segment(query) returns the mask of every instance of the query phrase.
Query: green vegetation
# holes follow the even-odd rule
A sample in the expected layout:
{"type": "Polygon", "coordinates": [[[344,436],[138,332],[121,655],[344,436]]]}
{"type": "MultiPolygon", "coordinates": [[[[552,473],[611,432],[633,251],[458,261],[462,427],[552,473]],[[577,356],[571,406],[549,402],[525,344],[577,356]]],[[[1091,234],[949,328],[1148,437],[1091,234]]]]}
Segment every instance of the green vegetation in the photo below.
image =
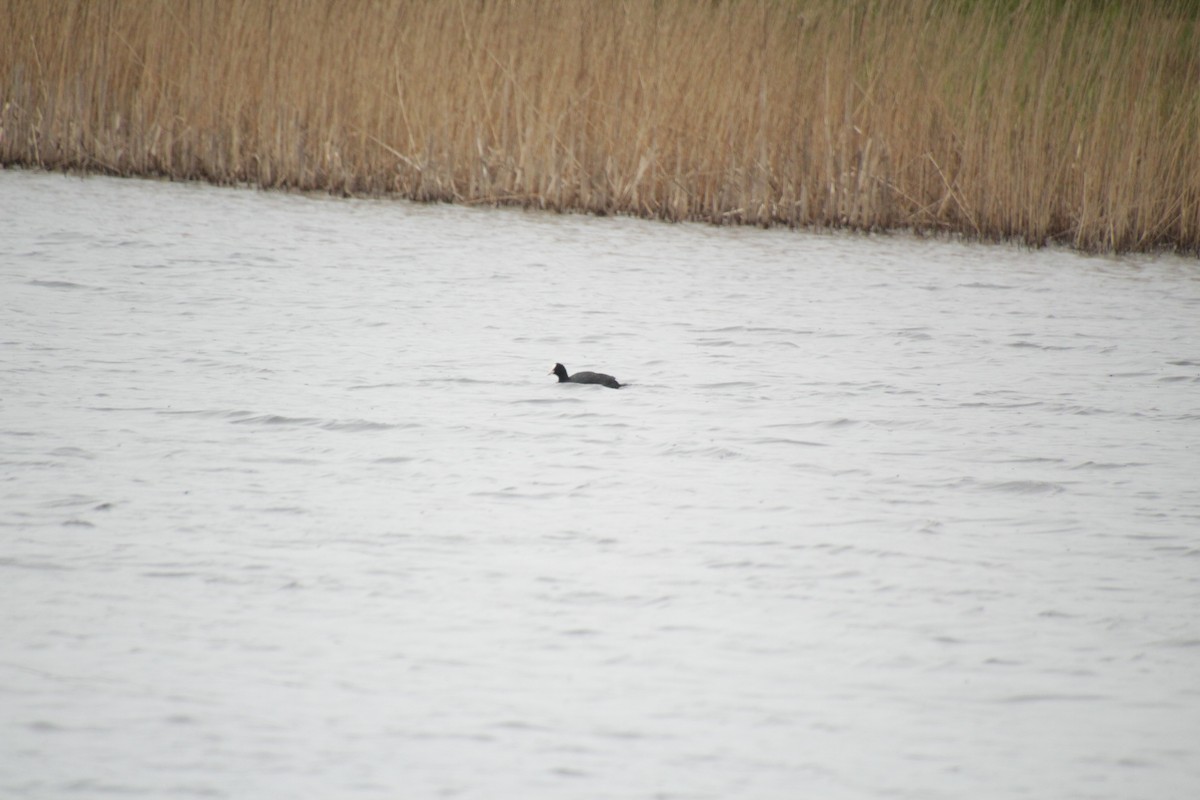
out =
{"type": "Polygon", "coordinates": [[[1037,246],[1058,241],[1086,251],[1200,250],[1200,27],[1194,3],[861,1],[519,0],[91,0],[0,0],[0,146],[0,163],[301,189],[733,223],[952,233],[987,240],[1012,239],[1037,246]]]}

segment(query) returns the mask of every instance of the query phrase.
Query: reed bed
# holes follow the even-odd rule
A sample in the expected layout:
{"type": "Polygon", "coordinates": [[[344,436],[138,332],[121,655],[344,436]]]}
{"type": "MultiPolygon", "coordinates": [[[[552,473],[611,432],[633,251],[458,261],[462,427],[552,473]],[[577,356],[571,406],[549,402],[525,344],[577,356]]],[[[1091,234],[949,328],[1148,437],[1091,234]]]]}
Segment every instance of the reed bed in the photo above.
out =
{"type": "Polygon", "coordinates": [[[1033,244],[1063,243],[1085,251],[1200,251],[1200,23],[1191,2],[1112,2],[752,0],[726,2],[583,0],[0,0],[0,148],[2,164],[369,195],[742,224],[936,232],[1033,244]]]}

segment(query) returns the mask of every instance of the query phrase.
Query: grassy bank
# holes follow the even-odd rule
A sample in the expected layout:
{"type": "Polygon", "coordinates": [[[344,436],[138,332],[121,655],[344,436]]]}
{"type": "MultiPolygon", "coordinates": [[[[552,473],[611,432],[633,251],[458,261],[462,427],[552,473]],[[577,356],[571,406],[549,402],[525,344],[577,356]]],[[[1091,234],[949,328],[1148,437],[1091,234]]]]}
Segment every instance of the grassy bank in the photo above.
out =
{"type": "Polygon", "coordinates": [[[0,119],[0,163],[362,194],[392,194],[424,200],[514,204],[727,223],[934,231],[1039,244],[1061,242],[1088,251],[1177,250],[1200,254],[1200,22],[1188,2],[843,2],[839,0],[733,2],[534,0],[359,1],[353,0],[0,0],[0,119]]]}

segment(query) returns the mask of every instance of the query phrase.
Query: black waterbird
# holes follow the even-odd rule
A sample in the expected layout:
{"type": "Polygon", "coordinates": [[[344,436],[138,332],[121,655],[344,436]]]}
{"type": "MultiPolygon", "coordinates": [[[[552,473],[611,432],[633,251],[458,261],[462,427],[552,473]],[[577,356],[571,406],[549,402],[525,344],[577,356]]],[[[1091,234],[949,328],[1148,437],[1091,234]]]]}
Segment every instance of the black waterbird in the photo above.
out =
{"type": "Polygon", "coordinates": [[[584,384],[598,384],[615,389],[620,388],[621,384],[610,375],[588,371],[581,371],[569,376],[565,367],[560,363],[556,363],[550,373],[556,375],[559,382],[568,382],[584,384]]]}

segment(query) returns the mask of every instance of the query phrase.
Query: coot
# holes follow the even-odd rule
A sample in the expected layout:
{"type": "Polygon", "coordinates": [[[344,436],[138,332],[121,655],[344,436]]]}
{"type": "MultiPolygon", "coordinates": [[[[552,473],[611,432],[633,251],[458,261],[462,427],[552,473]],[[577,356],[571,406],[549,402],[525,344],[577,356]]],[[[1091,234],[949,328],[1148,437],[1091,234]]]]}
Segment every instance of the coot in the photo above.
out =
{"type": "Polygon", "coordinates": [[[568,376],[566,369],[561,363],[556,363],[550,373],[556,375],[559,382],[569,382],[585,384],[599,384],[616,389],[622,386],[614,377],[606,374],[587,371],[578,372],[573,375],[568,376]]]}

